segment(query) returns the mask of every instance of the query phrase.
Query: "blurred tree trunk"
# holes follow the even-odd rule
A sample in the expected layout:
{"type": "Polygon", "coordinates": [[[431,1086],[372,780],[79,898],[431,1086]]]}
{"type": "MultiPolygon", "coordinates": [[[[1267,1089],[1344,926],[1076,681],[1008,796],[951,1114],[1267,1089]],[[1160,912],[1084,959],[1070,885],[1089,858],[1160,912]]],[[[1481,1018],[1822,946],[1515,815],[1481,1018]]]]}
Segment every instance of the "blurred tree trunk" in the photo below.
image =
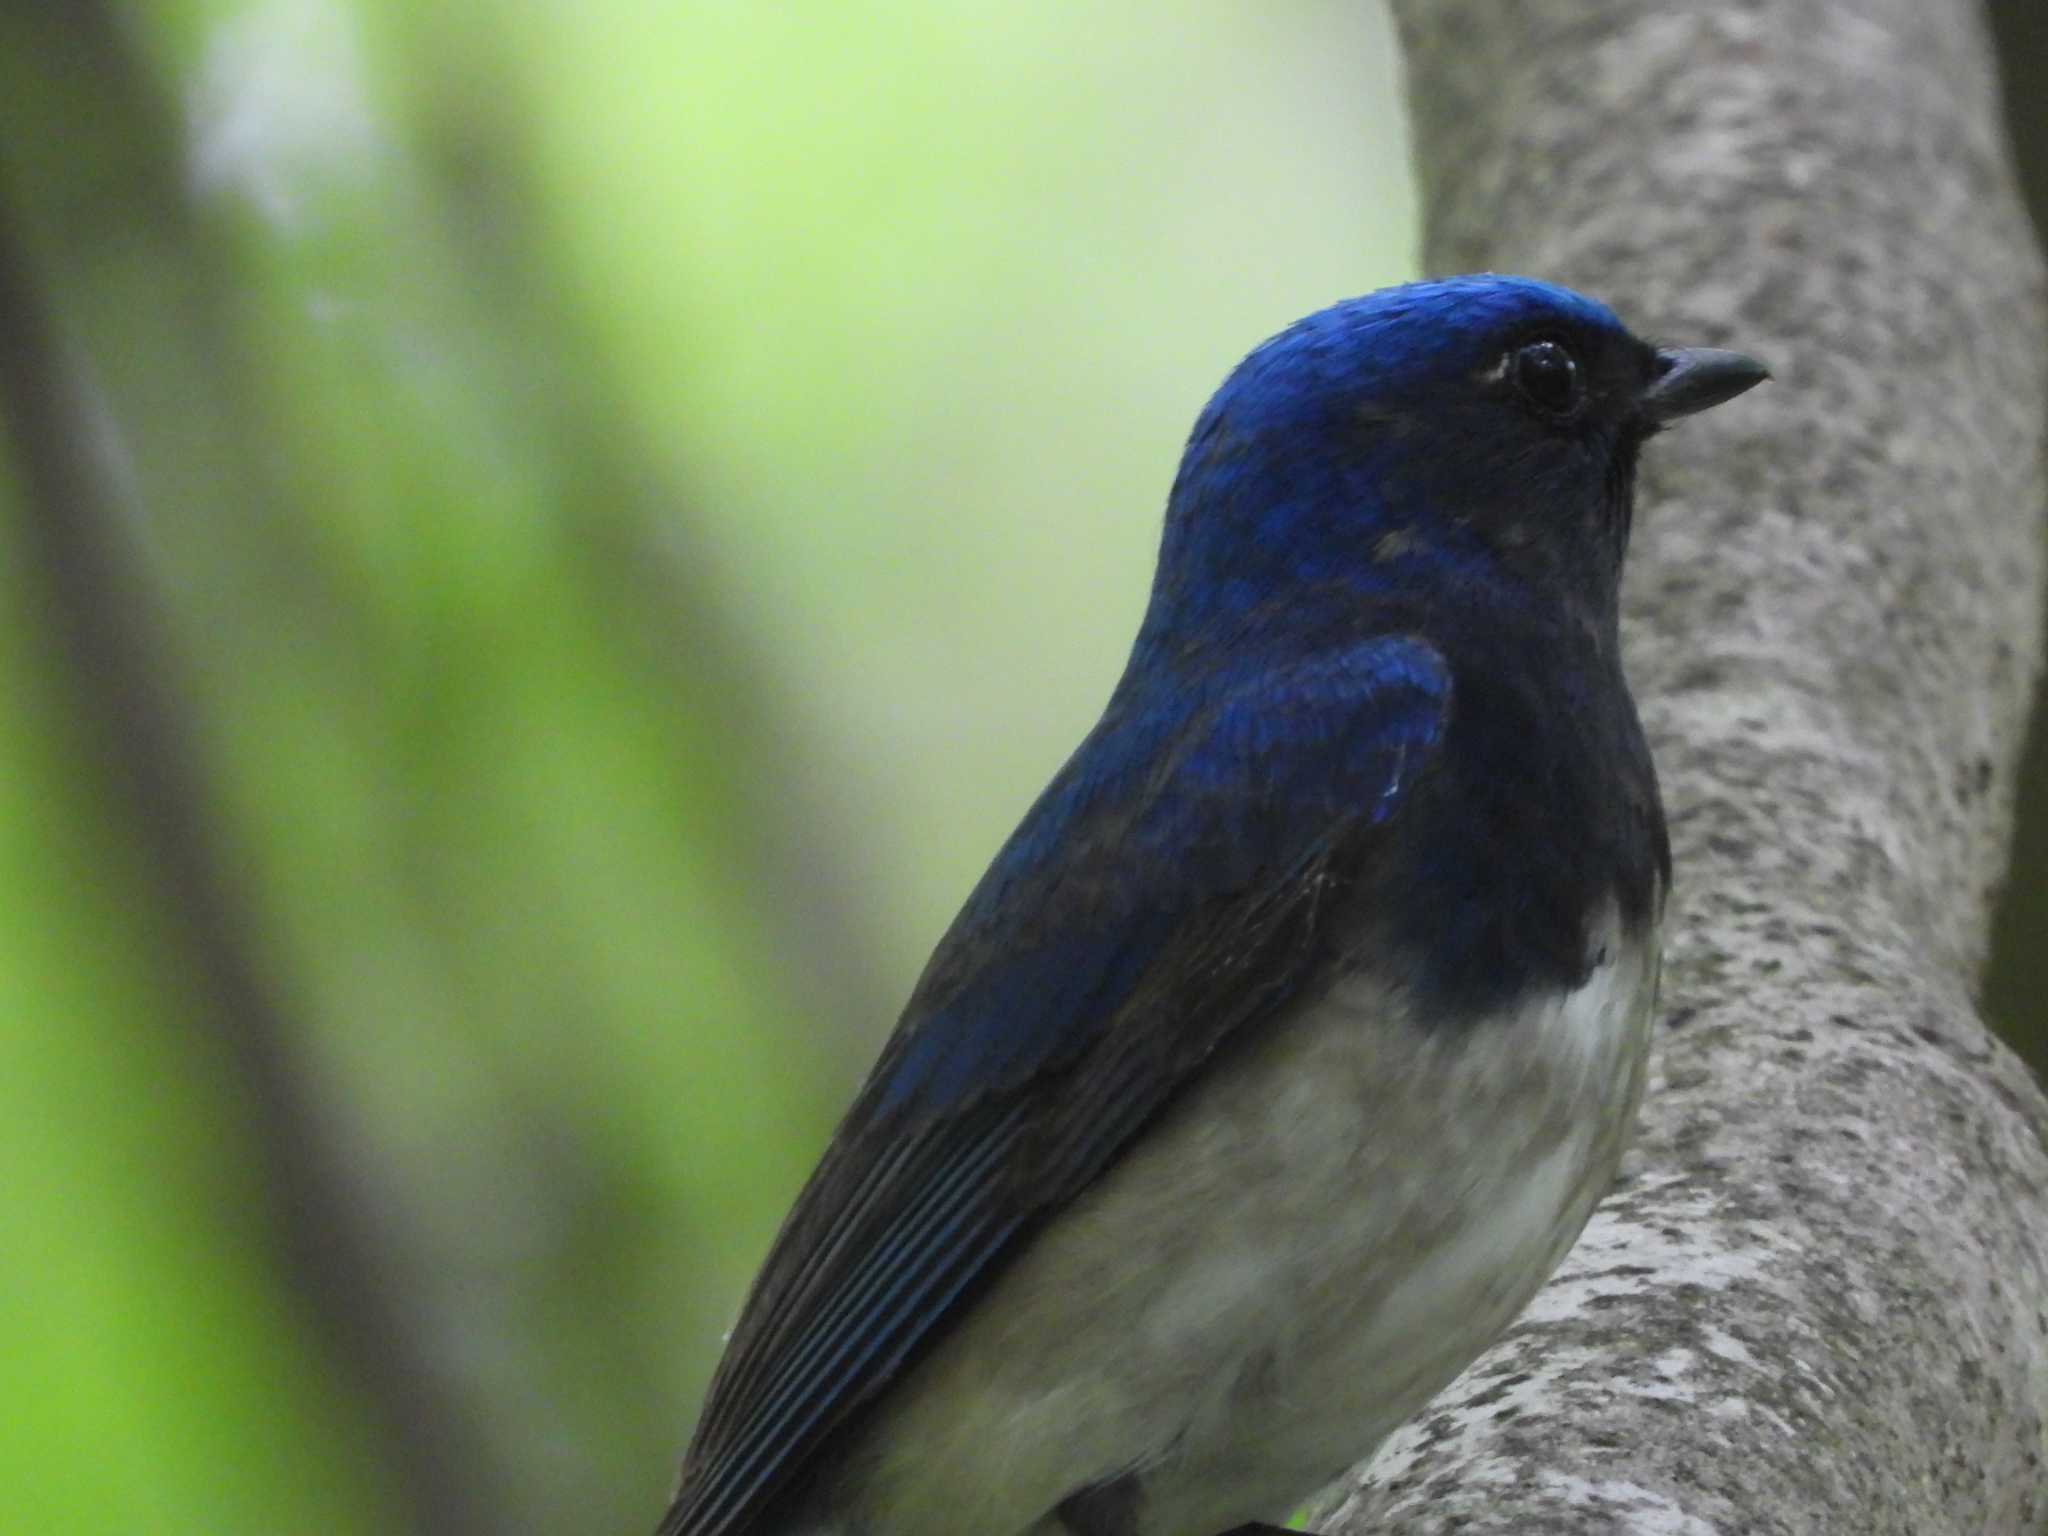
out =
{"type": "Polygon", "coordinates": [[[177,154],[183,136],[118,11],[82,3],[55,13],[14,5],[0,11],[17,98],[0,197],[0,433],[20,475],[22,551],[40,587],[38,619],[88,732],[107,815],[135,854],[143,925],[162,930],[182,963],[195,1012],[231,1072],[264,1180],[268,1219],[284,1273],[394,1467],[411,1530],[453,1536],[503,1531],[509,1499],[490,1486],[484,1441],[436,1356],[388,1207],[347,1120],[308,1066],[304,1027],[262,949],[262,915],[241,876],[206,767],[176,640],[134,550],[145,512],[126,426],[74,338],[64,333],[43,282],[53,246],[70,261],[69,281],[93,267],[121,271],[125,284],[94,272],[104,287],[150,298],[125,312],[124,341],[181,383],[157,424],[177,440],[187,484],[209,484],[226,503],[289,527],[251,423],[252,384],[227,314],[228,273],[192,215],[177,154]],[[42,229],[21,211],[40,205],[42,229]]]}
{"type": "Polygon", "coordinates": [[[1527,270],[1601,294],[1647,334],[1754,349],[1777,373],[1758,405],[1690,423],[1649,456],[1630,587],[1629,659],[1664,775],[1677,861],[1658,1052],[1639,1150],[1565,1269],[1512,1334],[1385,1449],[1324,1528],[1339,1530],[2037,1532],[2048,1511],[2041,1466],[2048,1371],[2048,1105],[2024,1067],[1988,1034],[1973,1005],[2010,833],[2013,774],[2040,652],[2044,338],[2040,265],[2007,159],[1992,61],[1976,7],[1961,0],[1527,0],[1396,0],[1410,67],[1430,268],[1527,270]]]}

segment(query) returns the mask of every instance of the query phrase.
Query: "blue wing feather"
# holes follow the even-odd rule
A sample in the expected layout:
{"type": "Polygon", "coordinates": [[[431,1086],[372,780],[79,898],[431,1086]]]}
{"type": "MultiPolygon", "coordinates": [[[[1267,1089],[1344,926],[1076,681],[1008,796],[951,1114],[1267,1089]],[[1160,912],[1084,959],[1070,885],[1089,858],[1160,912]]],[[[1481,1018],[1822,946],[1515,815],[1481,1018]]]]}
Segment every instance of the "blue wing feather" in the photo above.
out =
{"type": "Polygon", "coordinates": [[[1362,858],[1429,763],[1449,716],[1452,683],[1442,658],[1419,638],[1384,634],[1274,670],[1250,667],[1149,699],[1121,694],[998,856],[933,957],[888,1048],[776,1241],[715,1381],[662,1536],[729,1536],[763,1529],[764,1514],[851,1412],[881,1389],[1042,1216],[1084,1187],[1229,1036],[1277,1010],[1310,974],[1324,888],[1362,858]]]}

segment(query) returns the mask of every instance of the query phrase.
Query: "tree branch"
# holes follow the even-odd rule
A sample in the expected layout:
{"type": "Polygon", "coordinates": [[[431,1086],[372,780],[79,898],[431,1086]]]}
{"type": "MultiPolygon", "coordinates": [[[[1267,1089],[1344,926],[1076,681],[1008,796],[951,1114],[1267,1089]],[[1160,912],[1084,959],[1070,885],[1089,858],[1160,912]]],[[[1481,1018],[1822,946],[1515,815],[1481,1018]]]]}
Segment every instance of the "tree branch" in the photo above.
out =
{"type": "Polygon", "coordinates": [[[2041,265],[2011,180],[1980,17],[1964,0],[1523,0],[1395,0],[1408,52],[1431,268],[1528,270],[1598,293],[1648,333],[1755,350],[1778,374],[1756,401],[1686,425],[1647,455],[1626,645],[1665,783],[1678,861],[1658,1053],[1638,1153],[1562,1273],[1508,1337],[1387,1446],[1325,1527],[1340,1530],[2032,1532],[2048,1513],[2041,1469],[2048,1386],[2048,1105],[2025,1069],[1987,1034],[1972,1005],[2010,825],[2012,772],[2041,645],[2043,333],[2041,265]]]}

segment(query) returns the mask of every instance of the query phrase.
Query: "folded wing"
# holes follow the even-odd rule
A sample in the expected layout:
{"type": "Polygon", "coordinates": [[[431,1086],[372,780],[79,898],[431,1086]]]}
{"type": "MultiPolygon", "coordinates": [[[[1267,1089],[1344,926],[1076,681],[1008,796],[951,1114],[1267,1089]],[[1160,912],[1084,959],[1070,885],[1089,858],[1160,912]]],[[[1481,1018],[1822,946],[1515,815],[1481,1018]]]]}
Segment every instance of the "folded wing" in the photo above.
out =
{"type": "Polygon", "coordinates": [[[1451,681],[1439,654],[1413,636],[1379,636],[1324,655],[1156,700],[1120,697],[1005,846],[933,957],[888,1047],[774,1244],[712,1387],[661,1536],[735,1536],[753,1532],[838,1428],[895,1378],[1048,1216],[1089,1183],[1225,1042],[1281,1009],[1319,967],[1330,900],[1351,891],[1384,842],[1383,830],[1429,767],[1450,711],[1451,681]]]}

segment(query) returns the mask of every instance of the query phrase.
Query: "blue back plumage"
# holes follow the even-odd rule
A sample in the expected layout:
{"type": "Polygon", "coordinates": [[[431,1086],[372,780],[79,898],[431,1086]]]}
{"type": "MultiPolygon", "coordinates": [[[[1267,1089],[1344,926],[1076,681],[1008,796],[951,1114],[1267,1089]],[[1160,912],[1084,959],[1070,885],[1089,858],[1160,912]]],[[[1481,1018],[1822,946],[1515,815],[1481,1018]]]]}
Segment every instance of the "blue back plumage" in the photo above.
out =
{"type": "Polygon", "coordinates": [[[1450,679],[1438,654],[1406,636],[1376,636],[1331,654],[1309,656],[1282,670],[1223,668],[1204,686],[1129,691],[1048,788],[972,895],[940,957],[952,961],[963,979],[927,978],[931,1009],[882,1078],[882,1109],[942,1107],[1085,1048],[1124,1004],[1188,911],[1251,884],[1265,872],[1296,869],[1345,829],[1384,823],[1437,743],[1450,701],[1450,679]],[[1009,919],[1019,910],[1042,914],[1027,934],[1009,919]]]}

